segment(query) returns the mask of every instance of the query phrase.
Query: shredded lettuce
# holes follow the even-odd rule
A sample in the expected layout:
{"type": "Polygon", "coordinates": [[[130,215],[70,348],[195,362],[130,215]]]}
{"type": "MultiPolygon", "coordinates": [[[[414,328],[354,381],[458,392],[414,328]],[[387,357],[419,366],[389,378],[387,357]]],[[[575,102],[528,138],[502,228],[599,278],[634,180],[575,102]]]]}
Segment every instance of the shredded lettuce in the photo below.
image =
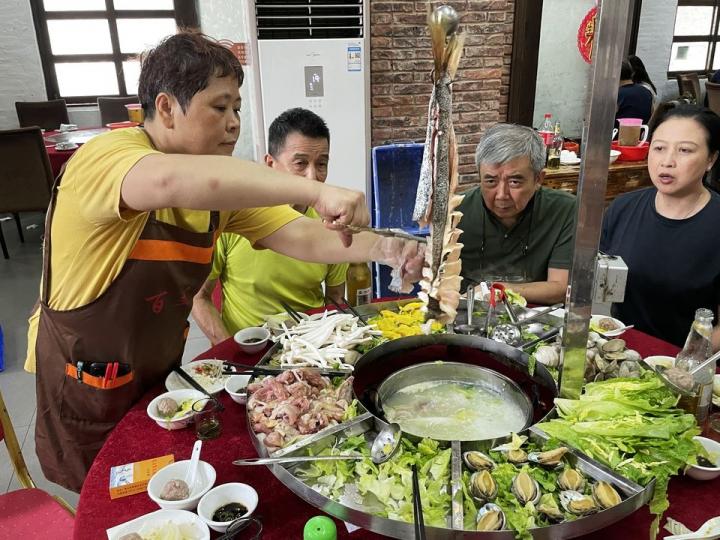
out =
{"type": "Polygon", "coordinates": [[[334,447],[322,450],[318,455],[329,455],[337,453],[361,453],[366,459],[353,462],[347,461],[317,461],[298,471],[298,476],[325,496],[338,500],[344,495],[347,485],[354,484],[361,496],[379,501],[381,508],[376,514],[389,518],[409,522],[413,522],[412,485],[412,464],[417,465],[419,484],[425,523],[431,526],[446,527],[450,508],[450,496],[449,492],[451,448],[442,449],[436,440],[423,439],[416,445],[406,439],[402,439],[401,446],[396,455],[387,462],[376,466],[370,459],[368,445],[363,435],[348,438],[334,447]]]}
{"type": "Polygon", "coordinates": [[[669,505],[667,491],[669,479],[687,465],[696,463],[698,445],[692,438],[700,433],[694,417],[676,408],[678,398],[650,371],[638,379],[620,378],[587,384],[579,400],[555,399],[559,417],[537,426],[553,438],[576,447],[592,458],[608,466],[625,477],[641,485],[646,485],[655,480],[654,494],[649,506],[651,512],[657,516],[651,528],[651,539],[656,537],[660,518],[669,505]]]}

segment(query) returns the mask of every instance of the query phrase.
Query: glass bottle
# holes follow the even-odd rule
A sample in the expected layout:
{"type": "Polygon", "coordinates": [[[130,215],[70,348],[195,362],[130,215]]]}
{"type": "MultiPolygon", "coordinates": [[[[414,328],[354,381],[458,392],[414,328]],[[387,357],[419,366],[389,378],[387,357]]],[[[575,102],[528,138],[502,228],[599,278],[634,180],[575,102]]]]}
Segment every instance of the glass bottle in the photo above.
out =
{"type": "Polygon", "coordinates": [[[563,139],[561,134],[559,121],[554,126],[554,134],[551,145],[548,148],[548,152],[547,167],[550,169],[558,169],[560,166],[560,160],[563,142],[563,139]]]}
{"type": "Polygon", "coordinates": [[[538,133],[545,143],[546,149],[549,148],[552,143],[554,132],[552,121],[552,115],[549,113],[545,113],[543,122],[538,130],[538,133]]]}
{"type": "Polygon", "coordinates": [[[372,286],[370,269],[366,263],[350,263],[346,277],[348,301],[351,306],[356,306],[370,303],[372,299],[372,286]]]}
{"type": "MultiPolygon", "coordinates": [[[[696,311],[694,320],[682,351],[677,355],[675,364],[677,368],[687,371],[691,371],[709,357],[712,352],[711,338],[712,330],[713,314],[709,309],[701,308],[696,311]]],[[[693,375],[694,388],[695,396],[682,396],[678,405],[695,415],[698,425],[702,427],[706,422],[711,406],[713,381],[713,377],[716,369],[714,364],[707,366],[693,375]]]]}

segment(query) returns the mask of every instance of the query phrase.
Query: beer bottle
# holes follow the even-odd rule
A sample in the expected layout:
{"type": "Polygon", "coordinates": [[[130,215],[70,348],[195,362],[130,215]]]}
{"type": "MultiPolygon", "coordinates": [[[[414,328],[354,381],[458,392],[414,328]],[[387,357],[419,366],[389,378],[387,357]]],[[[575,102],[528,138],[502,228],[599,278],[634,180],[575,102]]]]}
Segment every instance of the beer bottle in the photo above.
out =
{"type": "Polygon", "coordinates": [[[346,280],[347,286],[348,300],[351,306],[356,306],[370,303],[372,298],[372,289],[370,269],[366,263],[350,263],[347,273],[346,280]]]}
{"type": "MultiPolygon", "coordinates": [[[[696,310],[695,317],[683,349],[676,357],[675,367],[687,371],[691,371],[709,357],[712,352],[711,340],[713,315],[712,311],[704,308],[696,310]]],[[[692,397],[686,396],[681,397],[679,406],[694,414],[699,426],[703,426],[710,412],[712,395],[713,379],[715,371],[715,365],[709,365],[693,375],[696,396],[692,397]]]]}

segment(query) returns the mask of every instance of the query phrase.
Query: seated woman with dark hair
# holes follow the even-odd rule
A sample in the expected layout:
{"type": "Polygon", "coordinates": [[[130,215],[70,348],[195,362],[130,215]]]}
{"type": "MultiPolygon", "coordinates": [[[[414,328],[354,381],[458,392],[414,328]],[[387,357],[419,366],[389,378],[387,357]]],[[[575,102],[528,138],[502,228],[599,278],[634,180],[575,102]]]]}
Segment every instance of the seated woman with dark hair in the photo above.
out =
{"type": "MultiPolygon", "coordinates": [[[[658,118],[651,134],[648,168],[654,186],[622,195],[611,204],[604,217],[600,250],[608,254],[622,256],[628,267],[628,278],[624,303],[613,305],[612,314],[627,324],[633,324],[640,330],[682,347],[697,308],[709,308],[717,317],[720,300],[720,205],[720,195],[710,191],[703,185],[703,178],[713,167],[720,151],[720,118],[710,110],[694,105],[681,105],[665,111],[663,116],[658,118]]],[[[712,336],[713,348],[720,349],[720,331],[716,326],[712,336]]]]}
{"type": "Polygon", "coordinates": [[[651,116],[653,107],[653,96],[650,90],[640,84],[636,84],[633,80],[633,70],[629,62],[623,60],[621,70],[617,102],[617,107],[615,116],[616,120],[620,118],[640,118],[646,125],[651,116]]]}

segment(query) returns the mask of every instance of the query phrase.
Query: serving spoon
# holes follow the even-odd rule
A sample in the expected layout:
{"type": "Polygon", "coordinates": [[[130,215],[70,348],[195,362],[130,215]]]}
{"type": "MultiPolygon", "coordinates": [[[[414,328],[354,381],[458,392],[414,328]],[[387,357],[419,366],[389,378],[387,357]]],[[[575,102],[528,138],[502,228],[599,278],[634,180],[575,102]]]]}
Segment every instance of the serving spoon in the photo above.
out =
{"type": "MultiPolygon", "coordinates": [[[[370,454],[371,460],[376,464],[380,464],[389,460],[399,448],[401,439],[401,431],[398,424],[391,423],[381,430],[372,442],[370,454]]],[[[329,461],[343,460],[356,461],[364,459],[366,456],[358,454],[346,454],[342,455],[302,456],[288,456],[273,458],[253,458],[241,459],[233,461],[234,465],[242,466],[265,465],[280,464],[300,462],[329,461]]]]}
{"type": "Polygon", "coordinates": [[[200,454],[202,446],[202,440],[197,440],[194,444],[188,469],[186,474],[185,481],[188,487],[191,497],[195,489],[196,480],[200,454]]]}
{"type": "Polygon", "coordinates": [[[709,519],[696,531],[682,534],[669,535],[664,537],[664,540],[709,540],[720,537],[720,516],[709,519]]]}

